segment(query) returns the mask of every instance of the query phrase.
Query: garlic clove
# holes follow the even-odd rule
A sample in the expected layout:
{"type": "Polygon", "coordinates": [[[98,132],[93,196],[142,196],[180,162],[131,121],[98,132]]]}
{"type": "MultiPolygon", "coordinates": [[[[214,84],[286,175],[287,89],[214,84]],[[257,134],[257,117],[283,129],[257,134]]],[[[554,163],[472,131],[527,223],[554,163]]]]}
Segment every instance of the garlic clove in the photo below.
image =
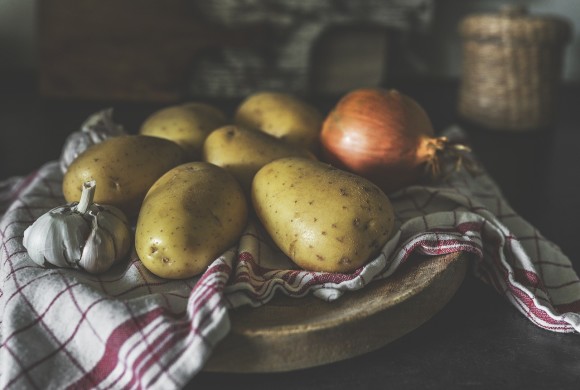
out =
{"type": "Polygon", "coordinates": [[[52,223],[52,218],[47,214],[40,217],[24,231],[23,244],[32,260],[39,265],[46,266],[51,263],[45,257],[47,235],[52,223]],[[37,231],[42,231],[44,234],[38,234],[37,231]]]}
{"type": "Polygon", "coordinates": [[[99,227],[107,232],[111,235],[114,246],[114,260],[117,261],[123,258],[129,251],[132,241],[131,232],[126,219],[122,213],[114,208],[106,208],[97,215],[99,227]]]}
{"type": "MultiPolygon", "coordinates": [[[[50,262],[61,267],[74,267],[81,257],[82,251],[86,238],[89,233],[89,226],[86,220],[80,215],[72,214],[74,215],[57,214],[56,219],[58,222],[51,225],[51,232],[47,238],[51,240],[54,244],[53,249],[49,254],[50,262]],[[61,251],[59,255],[57,249],[61,251]]],[[[47,249],[51,246],[46,245],[47,249]]]]}
{"type": "Polygon", "coordinates": [[[39,265],[46,266],[46,262],[59,267],[71,267],[75,265],[81,257],[82,249],[84,245],[85,238],[89,235],[90,227],[86,220],[81,215],[75,214],[70,214],[70,207],[58,207],[41,216],[29,227],[25,230],[23,244],[33,261],[39,265]]]}
{"type": "Polygon", "coordinates": [[[125,214],[119,209],[115,207],[111,206],[101,206],[100,210],[111,214],[117,219],[122,222],[127,226],[129,226],[129,223],[127,218],[125,214]]]}
{"type": "Polygon", "coordinates": [[[114,255],[115,257],[114,237],[106,230],[101,228],[98,223],[98,218],[96,215],[93,221],[93,227],[82,252],[82,255],[77,265],[86,271],[95,274],[105,272],[112,266],[115,261],[114,255]]]}

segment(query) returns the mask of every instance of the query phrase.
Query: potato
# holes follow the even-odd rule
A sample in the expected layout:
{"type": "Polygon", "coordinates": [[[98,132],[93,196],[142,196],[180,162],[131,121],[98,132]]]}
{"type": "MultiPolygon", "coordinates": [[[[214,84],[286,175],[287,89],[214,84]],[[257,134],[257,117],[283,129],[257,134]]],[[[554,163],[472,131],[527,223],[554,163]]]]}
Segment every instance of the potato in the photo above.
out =
{"type": "Polygon", "coordinates": [[[139,132],[140,134],[154,136],[168,139],[177,143],[186,150],[188,161],[200,160],[204,140],[210,132],[217,128],[227,124],[227,119],[224,113],[215,107],[204,103],[191,102],[183,104],[167,107],[155,112],[146,119],[142,125],[139,132]]]}
{"type": "Polygon", "coordinates": [[[284,253],[301,268],[313,271],[342,272],[352,272],[376,256],[391,236],[394,228],[394,213],[389,199],[378,187],[369,181],[352,173],[340,170],[321,162],[302,158],[290,157],[274,161],[264,166],[255,176],[252,187],[252,200],[256,213],[269,235],[284,253]]]}
{"type": "Polygon", "coordinates": [[[241,125],[260,129],[265,132],[292,144],[303,147],[317,154],[319,146],[319,136],[321,129],[323,117],[317,109],[294,96],[284,93],[263,91],[249,96],[240,104],[235,113],[234,122],[241,125]]]}
{"type": "Polygon", "coordinates": [[[158,276],[173,279],[189,278],[203,272],[209,264],[237,242],[246,226],[248,215],[248,203],[240,185],[234,177],[224,169],[205,162],[191,162],[179,166],[166,173],[151,187],[143,203],[136,226],[135,245],[138,256],[146,268],[158,276]]]}
{"type": "Polygon", "coordinates": [[[270,162],[283,157],[298,156],[315,159],[313,154],[303,148],[286,143],[268,134],[258,130],[234,125],[228,125],[213,131],[206,139],[203,150],[203,160],[224,168],[234,175],[240,182],[247,194],[250,194],[252,179],[261,167],[270,162]]]}
{"type": "Polygon", "coordinates": [[[130,217],[136,216],[146,193],[154,182],[167,171],[184,162],[184,152],[178,145],[165,139],[140,135],[130,135],[111,138],[90,147],[71,164],[63,179],[63,190],[66,201],[79,201],[83,183],[90,180],[95,180],[97,185],[94,198],[94,202],[118,207],[130,217]]]}

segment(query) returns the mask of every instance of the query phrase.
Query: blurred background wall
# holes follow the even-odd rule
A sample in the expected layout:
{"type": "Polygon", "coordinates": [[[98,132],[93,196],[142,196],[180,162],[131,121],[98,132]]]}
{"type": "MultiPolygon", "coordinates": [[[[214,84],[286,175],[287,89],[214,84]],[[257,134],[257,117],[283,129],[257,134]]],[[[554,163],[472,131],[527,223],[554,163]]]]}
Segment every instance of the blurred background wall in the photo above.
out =
{"type": "MultiPolygon", "coordinates": [[[[459,76],[460,68],[460,39],[457,34],[457,23],[468,14],[481,11],[496,11],[498,7],[511,1],[491,0],[436,0],[432,24],[426,34],[408,38],[410,67],[405,68],[403,72],[419,74],[437,78],[455,78],[459,76]]],[[[37,66],[37,41],[36,28],[37,0],[0,0],[0,69],[35,70],[37,66]]],[[[580,0],[524,0],[510,3],[524,4],[533,13],[546,13],[558,15],[567,18],[573,25],[573,38],[566,50],[563,79],[567,81],[580,81],[580,0]]]]}
{"type": "Polygon", "coordinates": [[[36,0],[0,0],[0,69],[18,69],[31,70],[35,68],[36,64],[36,30],[35,26],[36,20],[36,0]]]}

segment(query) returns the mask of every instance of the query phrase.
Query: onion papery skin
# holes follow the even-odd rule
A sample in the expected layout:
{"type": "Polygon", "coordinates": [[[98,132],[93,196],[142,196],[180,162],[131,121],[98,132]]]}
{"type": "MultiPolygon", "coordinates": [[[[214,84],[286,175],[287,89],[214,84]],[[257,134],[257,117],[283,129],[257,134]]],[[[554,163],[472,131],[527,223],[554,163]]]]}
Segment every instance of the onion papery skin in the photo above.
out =
{"type": "Polygon", "coordinates": [[[419,181],[425,170],[425,166],[436,158],[436,146],[437,142],[431,122],[425,110],[413,99],[395,90],[387,90],[372,88],[365,88],[355,90],[345,95],[330,112],[323,123],[321,134],[322,156],[324,160],[337,167],[360,175],[374,182],[385,192],[392,192],[419,181]]]}

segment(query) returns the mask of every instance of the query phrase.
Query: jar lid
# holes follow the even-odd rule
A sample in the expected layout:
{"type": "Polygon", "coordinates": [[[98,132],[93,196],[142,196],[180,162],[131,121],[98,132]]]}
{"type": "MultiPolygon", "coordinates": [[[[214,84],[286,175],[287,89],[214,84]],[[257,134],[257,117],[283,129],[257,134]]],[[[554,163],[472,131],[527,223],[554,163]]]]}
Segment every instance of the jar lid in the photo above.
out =
{"type": "Polygon", "coordinates": [[[465,17],[461,22],[459,28],[460,35],[465,39],[484,40],[498,40],[505,43],[537,44],[544,43],[549,44],[564,43],[571,38],[571,25],[567,20],[554,16],[544,16],[530,15],[525,6],[505,5],[496,13],[488,13],[476,14],[465,17]]]}

